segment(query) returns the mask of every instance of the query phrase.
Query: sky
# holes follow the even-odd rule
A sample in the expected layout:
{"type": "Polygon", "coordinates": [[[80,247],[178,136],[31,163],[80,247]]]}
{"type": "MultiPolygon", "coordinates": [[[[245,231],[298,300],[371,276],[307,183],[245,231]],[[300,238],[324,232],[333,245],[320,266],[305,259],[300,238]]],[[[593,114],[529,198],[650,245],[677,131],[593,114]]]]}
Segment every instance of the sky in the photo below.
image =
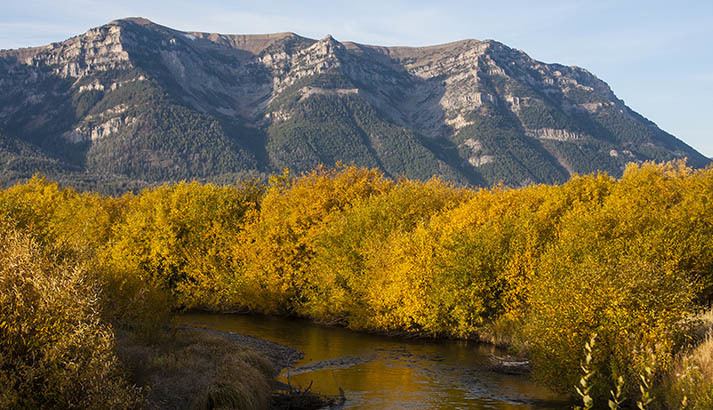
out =
{"type": "Polygon", "coordinates": [[[367,44],[416,46],[443,43],[468,38],[497,40],[527,53],[537,60],[584,67],[608,83],[616,94],[633,109],[708,156],[713,158],[713,0],[681,1],[599,0],[479,1],[444,0],[438,1],[402,0],[305,1],[149,0],[98,1],[94,0],[0,0],[0,49],[42,45],[62,40],[118,18],[133,16],[145,17],[157,23],[181,30],[247,34],[291,31],[310,38],[322,38],[329,34],[342,41],[348,40],[367,44]]]}

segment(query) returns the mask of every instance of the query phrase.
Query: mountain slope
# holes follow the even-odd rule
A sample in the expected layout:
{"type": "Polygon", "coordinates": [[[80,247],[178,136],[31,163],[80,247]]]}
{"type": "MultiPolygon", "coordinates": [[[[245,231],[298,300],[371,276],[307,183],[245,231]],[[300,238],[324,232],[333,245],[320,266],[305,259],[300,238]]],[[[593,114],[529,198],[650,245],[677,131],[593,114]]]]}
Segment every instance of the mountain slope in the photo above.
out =
{"type": "Polygon", "coordinates": [[[273,172],[287,166],[298,172],[339,161],[380,168],[388,175],[425,179],[435,174],[462,184],[488,185],[502,181],[511,185],[565,181],[571,174],[602,170],[618,175],[628,161],[685,159],[696,168],[709,164],[709,160],[627,107],[606,84],[582,68],[541,63],[498,42],[469,40],[429,47],[378,47],[338,41],[329,36],[317,41],[289,33],[261,35],[228,35],[177,31],[137,17],[112,22],[65,41],[43,47],[0,51],[0,129],[5,139],[21,142],[31,156],[12,151],[12,164],[25,161],[8,179],[19,178],[35,170],[85,178],[153,182],[192,178],[219,179],[251,172],[273,172]]]}

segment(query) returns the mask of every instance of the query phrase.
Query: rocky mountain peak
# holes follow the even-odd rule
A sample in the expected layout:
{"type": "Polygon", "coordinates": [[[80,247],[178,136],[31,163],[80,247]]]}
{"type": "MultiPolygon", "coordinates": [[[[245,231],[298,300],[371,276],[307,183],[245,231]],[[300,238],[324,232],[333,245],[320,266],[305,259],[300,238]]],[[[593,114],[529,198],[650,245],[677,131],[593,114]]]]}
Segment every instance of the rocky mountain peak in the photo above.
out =
{"type": "Polygon", "coordinates": [[[256,34],[227,34],[177,30],[137,17],[115,20],[67,40],[42,47],[0,51],[0,134],[30,145],[29,151],[48,156],[44,163],[92,174],[156,180],[215,176],[240,172],[271,172],[287,166],[298,171],[338,161],[381,168],[387,175],[426,178],[436,175],[461,183],[485,185],[502,181],[513,186],[536,182],[561,182],[574,173],[604,170],[618,175],[628,161],[687,159],[692,166],[705,166],[710,160],[628,108],[604,82],[583,68],[544,63],[495,40],[464,40],[426,47],[388,47],[341,42],[328,35],[318,41],[292,33],[256,34]]]}
{"type": "Polygon", "coordinates": [[[129,68],[131,64],[122,36],[122,26],[115,24],[107,24],[107,25],[91,29],[83,34],[58,43],[53,43],[47,46],[15,50],[6,50],[0,53],[0,57],[14,58],[22,64],[29,66],[52,68],[54,74],[62,77],[79,78],[90,72],[98,72],[129,68]]]}
{"type": "Polygon", "coordinates": [[[157,26],[159,25],[146,18],[142,17],[124,17],[126,18],[116,19],[107,24],[111,25],[113,24],[120,25],[127,24],[127,23],[140,25],[143,26],[157,26]]]}

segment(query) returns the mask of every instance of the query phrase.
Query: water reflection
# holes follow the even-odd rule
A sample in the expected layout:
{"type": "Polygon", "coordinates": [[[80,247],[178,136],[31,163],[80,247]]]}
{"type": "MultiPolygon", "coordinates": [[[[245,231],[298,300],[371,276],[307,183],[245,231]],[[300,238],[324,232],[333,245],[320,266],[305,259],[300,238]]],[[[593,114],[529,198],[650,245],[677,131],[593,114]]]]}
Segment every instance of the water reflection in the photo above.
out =
{"type": "Polygon", "coordinates": [[[288,377],[293,385],[306,386],[312,383],[312,390],[326,394],[337,395],[341,386],[348,400],[345,407],[372,409],[432,409],[436,408],[515,409],[555,409],[567,406],[548,390],[535,385],[525,376],[503,375],[487,370],[489,354],[494,353],[493,347],[459,341],[433,341],[393,338],[350,331],[346,329],[320,326],[307,321],[263,316],[203,314],[187,314],[180,317],[180,323],[239,333],[261,338],[292,347],[304,352],[304,358],[295,364],[295,368],[280,374],[281,381],[286,381],[288,377]]]}

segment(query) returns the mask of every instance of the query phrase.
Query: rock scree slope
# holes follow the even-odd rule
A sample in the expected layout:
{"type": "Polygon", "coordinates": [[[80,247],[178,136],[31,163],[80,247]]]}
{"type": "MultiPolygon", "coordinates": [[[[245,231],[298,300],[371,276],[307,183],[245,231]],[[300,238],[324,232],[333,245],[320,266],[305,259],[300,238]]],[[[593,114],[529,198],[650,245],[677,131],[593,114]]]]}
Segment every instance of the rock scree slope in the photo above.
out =
{"type": "Polygon", "coordinates": [[[120,190],[151,183],[189,179],[228,181],[244,175],[259,175],[289,168],[297,173],[337,162],[380,168],[387,176],[426,179],[434,175],[462,184],[486,186],[502,182],[510,186],[563,182],[573,174],[600,170],[619,176],[627,162],[662,161],[685,158],[691,166],[704,167],[710,160],[625,105],[602,80],[582,68],[542,63],[497,41],[467,40],[427,47],[383,47],[336,41],[331,35],[317,41],[291,33],[240,35],[178,31],[138,17],[111,22],[64,41],[40,47],[0,51],[0,177],[5,184],[39,172],[80,187],[108,186],[120,190]]]}

